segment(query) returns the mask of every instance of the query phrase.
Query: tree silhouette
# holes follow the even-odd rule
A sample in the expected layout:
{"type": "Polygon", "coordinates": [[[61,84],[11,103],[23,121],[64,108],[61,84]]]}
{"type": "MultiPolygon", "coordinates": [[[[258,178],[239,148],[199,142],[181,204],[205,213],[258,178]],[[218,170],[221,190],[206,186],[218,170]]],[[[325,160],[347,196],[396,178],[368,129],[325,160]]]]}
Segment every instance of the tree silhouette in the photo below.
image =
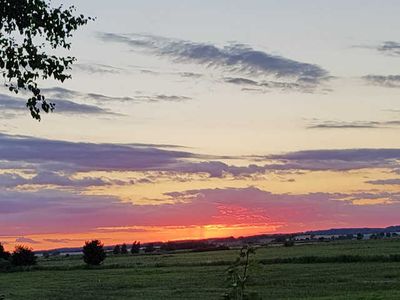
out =
{"type": "Polygon", "coordinates": [[[92,19],[82,15],[74,16],[75,9],[74,5],[64,10],[63,6],[52,8],[47,0],[0,0],[0,71],[10,91],[17,93],[21,90],[28,90],[31,95],[26,105],[34,119],[40,120],[42,111],[47,113],[55,108],[54,104],[46,101],[38,86],[38,80],[54,79],[61,82],[71,77],[66,71],[71,70],[71,65],[76,59],[70,56],[55,56],[55,49],[70,49],[71,44],[68,40],[74,31],[92,19]]]}
{"type": "Polygon", "coordinates": [[[121,253],[121,249],[119,245],[115,245],[115,246],[113,250],[113,254],[117,255],[121,253]]]}
{"type": "Polygon", "coordinates": [[[25,266],[32,265],[36,264],[36,259],[37,259],[32,249],[28,247],[19,245],[15,249],[11,256],[11,261],[13,265],[18,266],[25,266]]]}
{"type": "Polygon", "coordinates": [[[132,245],[131,249],[131,253],[134,254],[136,254],[140,252],[140,248],[141,246],[140,242],[135,241],[132,245]]]}
{"type": "Polygon", "coordinates": [[[5,251],[4,247],[0,242],[0,259],[4,259],[7,260],[10,258],[10,253],[6,251],[5,251]]]}
{"type": "Polygon", "coordinates": [[[127,246],[124,242],[121,246],[121,254],[127,254],[128,253],[127,246]]]}
{"type": "Polygon", "coordinates": [[[103,247],[104,245],[98,240],[93,240],[91,241],[86,241],[84,246],[83,247],[83,258],[85,263],[89,265],[98,265],[103,261],[105,260],[106,256],[106,254],[103,247]]]}

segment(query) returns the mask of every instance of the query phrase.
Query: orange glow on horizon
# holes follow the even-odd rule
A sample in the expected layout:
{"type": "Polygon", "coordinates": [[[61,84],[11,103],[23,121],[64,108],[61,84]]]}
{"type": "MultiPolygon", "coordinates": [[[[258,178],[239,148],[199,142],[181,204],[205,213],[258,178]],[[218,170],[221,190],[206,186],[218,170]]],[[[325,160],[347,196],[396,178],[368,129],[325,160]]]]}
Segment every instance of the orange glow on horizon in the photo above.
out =
{"type": "Polygon", "coordinates": [[[140,241],[141,243],[154,242],[163,242],[181,240],[190,240],[203,239],[247,236],[267,233],[275,233],[283,224],[272,224],[261,223],[257,224],[237,224],[231,225],[213,224],[194,226],[140,226],[118,227],[103,227],[93,232],[77,233],[61,233],[43,234],[27,235],[22,238],[25,242],[17,242],[15,237],[11,238],[5,238],[2,240],[7,251],[12,251],[16,245],[22,244],[31,247],[35,250],[47,250],[60,248],[81,247],[86,240],[99,239],[106,245],[111,245],[123,243],[129,244],[135,241],[140,241]]]}

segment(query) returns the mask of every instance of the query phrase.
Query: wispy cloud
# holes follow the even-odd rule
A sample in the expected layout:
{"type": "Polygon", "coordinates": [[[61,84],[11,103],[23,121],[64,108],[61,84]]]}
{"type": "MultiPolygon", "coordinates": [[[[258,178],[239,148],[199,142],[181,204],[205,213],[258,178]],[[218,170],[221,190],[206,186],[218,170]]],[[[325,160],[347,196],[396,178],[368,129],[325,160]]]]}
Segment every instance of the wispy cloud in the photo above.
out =
{"type": "Polygon", "coordinates": [[[134,97],[116,97],[108,96],[101,94],[91,93],[89,93],[85,96],[87,97],[94,100],[102,102],[105,101],[111,101],[130,102],[134,102],[143,103],[147,102],[151,103],[164,102],[182,102],[192,99],[189,97],[183,96],[171,95],[157,94],[152,96],[148,95],[137,95],[134,97]]]}
{"type": "Polygon", "coordinates": [[[178,75],[185,78],[199,78],[203,77],[203,74],[191,72],[179,72],[178,75]]]}
{"type": "MultiPolygon", "coordinates": [[[[49,98],[50,101],[54,101],[56,106],[55,113],[72,113],[75,115],[117,115],[110,110],[103,108],[94,105],[78,103],[70,100],[49,98]]],[[[0,109],[4,118],[4,114],[10,114],[10,116],[14,116],[18,114],[26,113],[26,100],[22,99],[23,98],[12,97],[4,94],[0,94],[0,109]]]]}
{"type": "Polygon", "coordinates": [[[91,74],[120,74],[125,72],[127,71],[123,69],[109,65],[93,63],[77,63],[79,64],[74,64],[73,69],[74,70],[84,72],[91,74]]]}
{"type": "Polygon", "coordinates": [[[392,120],[388,121],[326,121],[315,123],[315,122],[307,127],[309,129],[380,129],[387,128],[387,129],[399,127],[400,125],[400,120],[392,120]]]}
{"type": "MultiPolygon", "coordinates": [[[[354,170],[366,168],[387,168],[392,170],[399,169],[400,149],[355,149],[333,150],[316,150],[302,151],[276,155],[256,156],[248,156],[255,163],[244,166],[227,165],[222,159],[232,159],[236,157],[203,155],[188,151],[179,150],[167,145],[127,144],[101,144],[58,141],[22,136],[0,134],[0,158],[6,163],[14,164],[13,169],[19,164],[24,165],[29,164],[33,168],[50,172],[61,172],[68,175],[80,171],[110,170],[121,171],[153,171],[196,174],[201,173],[207,174],[211,177],[223,177],[227,174],[233,176],[240,176],[261,173],[289,170],[298,170],[319,171],[328,170],[339,171],[354,170]]],[[[53,182],[58,180],[60,185],[69,185],[90,184],[97,185],[108,184],[102,180],[96,181],[89,178],[85,181],[77,181],[71,182],[70,178],[65,178],[65,175],[60,178],[51,173],[44,175],[43,183],[50,183],[48,178],[51,177],[53,182]]],[[[7,178],[11,183],[13,178],[7,178]]],[[[38,182],[39,178],[32,178],[38,182]]],[[[18,177],[13,179],[19,181],[18,177]]]]}
{"type": "Polygon", "coordinates": [[[44,171],[39,169],[37,174],[31,178],[27,178],[15,173],[6,173],[0,174],[0,187],[12,188],[24,185],[40,185],[47,186],[52,185],[60,187],[66,187],[83,188],[93,186],[100,186],[109,185],[115,183],[114,181],[101,178],[94,178],[88,177],[80,179],[76,179],[71,177],[69,173],[63,174],[58,172],[50,171],[44,171]]]}
{"type": "MultiPolygon", "coordinates": [[[[185,96],[179,95],[156,94],[152,95],[144,94],[137,94],[133,96],[112,96],[96,93],[86,93],[59,87],[41,89],[44,95],[45,95],[47,100],[55,104],[55,108],[54,113],[59,113],[77,116],[75,115],[118,116],[122,116],[122,114],[103,107],[111,102],[126,102],[140,104],[149,103],[172,102],[185,102],[190,100],[193,98],[185,96]]],[[[13,118],[20,115],[26,115],[27,110],[26,105],[26,100],[22,97],[15,97],[0,93],[0,115],[4,118],[13,118]]]]}
{"type": "Polygon", "coordinates": [[[399,56],[400,54],[400,43],[395,41],[384,41],[379,44],[359,45],[354,45],[353,48],[356,48],[365,49],[377,51],[381,54],[391,56],[399,56]]]}
{"type": "Polygon", "coordinates": [[[29,244],[37,244],[41,243],[30,238],[22,237],[18,237],[20,238],[16,238],[15,242],[17,243],[24,244],[28,243],[29,244]]]}
{"type": "Polygon", "coordinates": [[[63,141],[58,141],[22,136],[16,136],[0,134],[0,156],[2,160],[19,162],[38,163],[47,164],[49,168],[52,166],[57,169],[90,170],[148,170],[165,167],[181,159],[185,158],[196,157],[190,152],[166,150],[143,144],[106,144],[84,143],[78,143],[63,141]]]}
{"type": "Polygon", "coordinates": [[[52,88],[44,89],[44,92],[48,94],[50,98],[73,98],[83,100],[89,100],[94,101],[100,103],[115,101],[120,102],[143,103],[173,102],[182,102],[187,101],[193,99],[187,96],[177,95],[170,95],[162,94],[146,95],[140,94],[133,96],[111,96],[98,93],[85,93],[63,88],[57,87],[52,88]]]}
{"type": "Polygon", "coordinates": [[[366,82],[370,84],[384,87],[395,88],[400,88],[400,75],[389,75],[383,76],[385,75],[367,75],[362,77],[366,82]]]}
{"type": "Polygon", "coordinates": [[[309,150],[294,152],[278,155],[273,155],[269,156],[270,158],[281,159],[309,160],[310,159],[333,160],[340,160],[347,161],[362,160],[366,161],[398,159],[400,158],[400,149],[335,149],[331,150],[309,150]]]}
{"type": "Polygon", "coordinates": [[[240,77],[225,77],[224,80],[225,82],[234,84],[239,85],[246,85],[255,86],[259,86],[259,82],[256,81],[251,79],[240,77]]]}
{"type": "Polygon", "coordinates": [[[84,239],[71,239],[65,238],[67,239],[43,239],[43,241],[57,244],[67,244],[71,242],[83,242],[86,240],[84,239]]]}
{"type": "Polygon", "coordinates": [[[315,87],[313,84],[309,85],[304,83],[294,82],[285,82],[266,80],[255,80],[247,78],[241,77],[223,77],[224,82],[244,87],[242,90],[252,89],[251,90],[262,92],[271,89],[277,89],[283,91],[293,91],[312,92],[315,87]]]}
{"type": "Polygon", "coordinates": [[[377,180],[367,181],[367,183],[377,185],[400,185],[400,178],[397,178],[393,179],[383,179],[377,180]]]}
{"type": "Polygon", "coordinates": [[[377,47],[377,50],[385,54],[390,55],[399,56],[400,54],[400,43],[393,41],[386,41],[377,47]]]}
{"type": "Polygon", "coordinates": [[[176,62],[187,63],[193,63],[205,66],[211,68],[219,69],[227,73],[255,77],[273,77],[284,82],[294,82],[298,84],[315,86],[329,78],[329,73],[318,65],[301,62],[255,49],[249,46],[241,44],[231,44],[221,47],[208,43],[199,43],[151,35],[135,34],[126,34],[102,33],[98,35],[103,41],[110,42],[116,42],[125,44],[136,50],[144,49],[148,53],[169,58],[176,62]]]}
{"type": "Polygon", "coordinates": [[[294,152],[278,155],[272,155],[265,157],[259,157],[259,159],[274,159],[279,161],[280,164],[270,165],[270,168],[286,170],[331,170],[340,171],[361,169],[368,168],[385,168],[394,169],[399,167],[400,153],[400,149],[333,149],[331,150],[310,150],[294,152]]]}

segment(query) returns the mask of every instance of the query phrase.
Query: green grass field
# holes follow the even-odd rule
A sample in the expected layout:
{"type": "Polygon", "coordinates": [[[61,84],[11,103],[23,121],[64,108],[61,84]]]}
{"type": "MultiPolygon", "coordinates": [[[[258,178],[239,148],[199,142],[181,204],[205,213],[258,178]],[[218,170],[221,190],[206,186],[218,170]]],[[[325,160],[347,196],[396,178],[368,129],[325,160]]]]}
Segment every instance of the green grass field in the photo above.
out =
{"type": "MultiPolygon", "coordinates": [[[[79,257],[52,257],[48,259],[39,259],[38,265],[29,271],[5,273],[0,273],[0,295],[7,299],[220,299],[228,287],[226,269],[238,254],[237,250],[211,252],[124,256],[109,256],[101,267],[95,268],[86,268],[79,257]]],[[[260,263],[261,261],[276,258],[286,258],[310,256],[325,257],[333,257],[343,255],[355,255],[364,257],[396,255],[400,254],[400,239],[392,240],[351,241],[323,243],[290,247],[272,247],[258,248],[252,259],[248,290],[258,292],[265,299],[400,299],[400,262],[314,263],[304,263],[300,264],[260,263]]]]}

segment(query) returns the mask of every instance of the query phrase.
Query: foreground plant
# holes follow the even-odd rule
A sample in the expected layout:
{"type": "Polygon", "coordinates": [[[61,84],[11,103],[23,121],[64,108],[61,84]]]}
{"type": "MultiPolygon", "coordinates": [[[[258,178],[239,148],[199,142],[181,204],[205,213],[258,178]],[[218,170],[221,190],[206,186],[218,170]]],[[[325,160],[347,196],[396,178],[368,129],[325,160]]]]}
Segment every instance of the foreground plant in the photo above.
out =
{"type": "Polygon", "coordinates": [[[241,248],[239,255],[235,261],[228,269],[229,278],[230,284],[230,291],[225,294],[223,299],[230,300],[239,300],[262,299],[255,293],[246,293],[246,284],[248,280],[249,276],[249,272],[250,256],[255,254],[255,250],[253,247],[246,245],[241,248]]]}

